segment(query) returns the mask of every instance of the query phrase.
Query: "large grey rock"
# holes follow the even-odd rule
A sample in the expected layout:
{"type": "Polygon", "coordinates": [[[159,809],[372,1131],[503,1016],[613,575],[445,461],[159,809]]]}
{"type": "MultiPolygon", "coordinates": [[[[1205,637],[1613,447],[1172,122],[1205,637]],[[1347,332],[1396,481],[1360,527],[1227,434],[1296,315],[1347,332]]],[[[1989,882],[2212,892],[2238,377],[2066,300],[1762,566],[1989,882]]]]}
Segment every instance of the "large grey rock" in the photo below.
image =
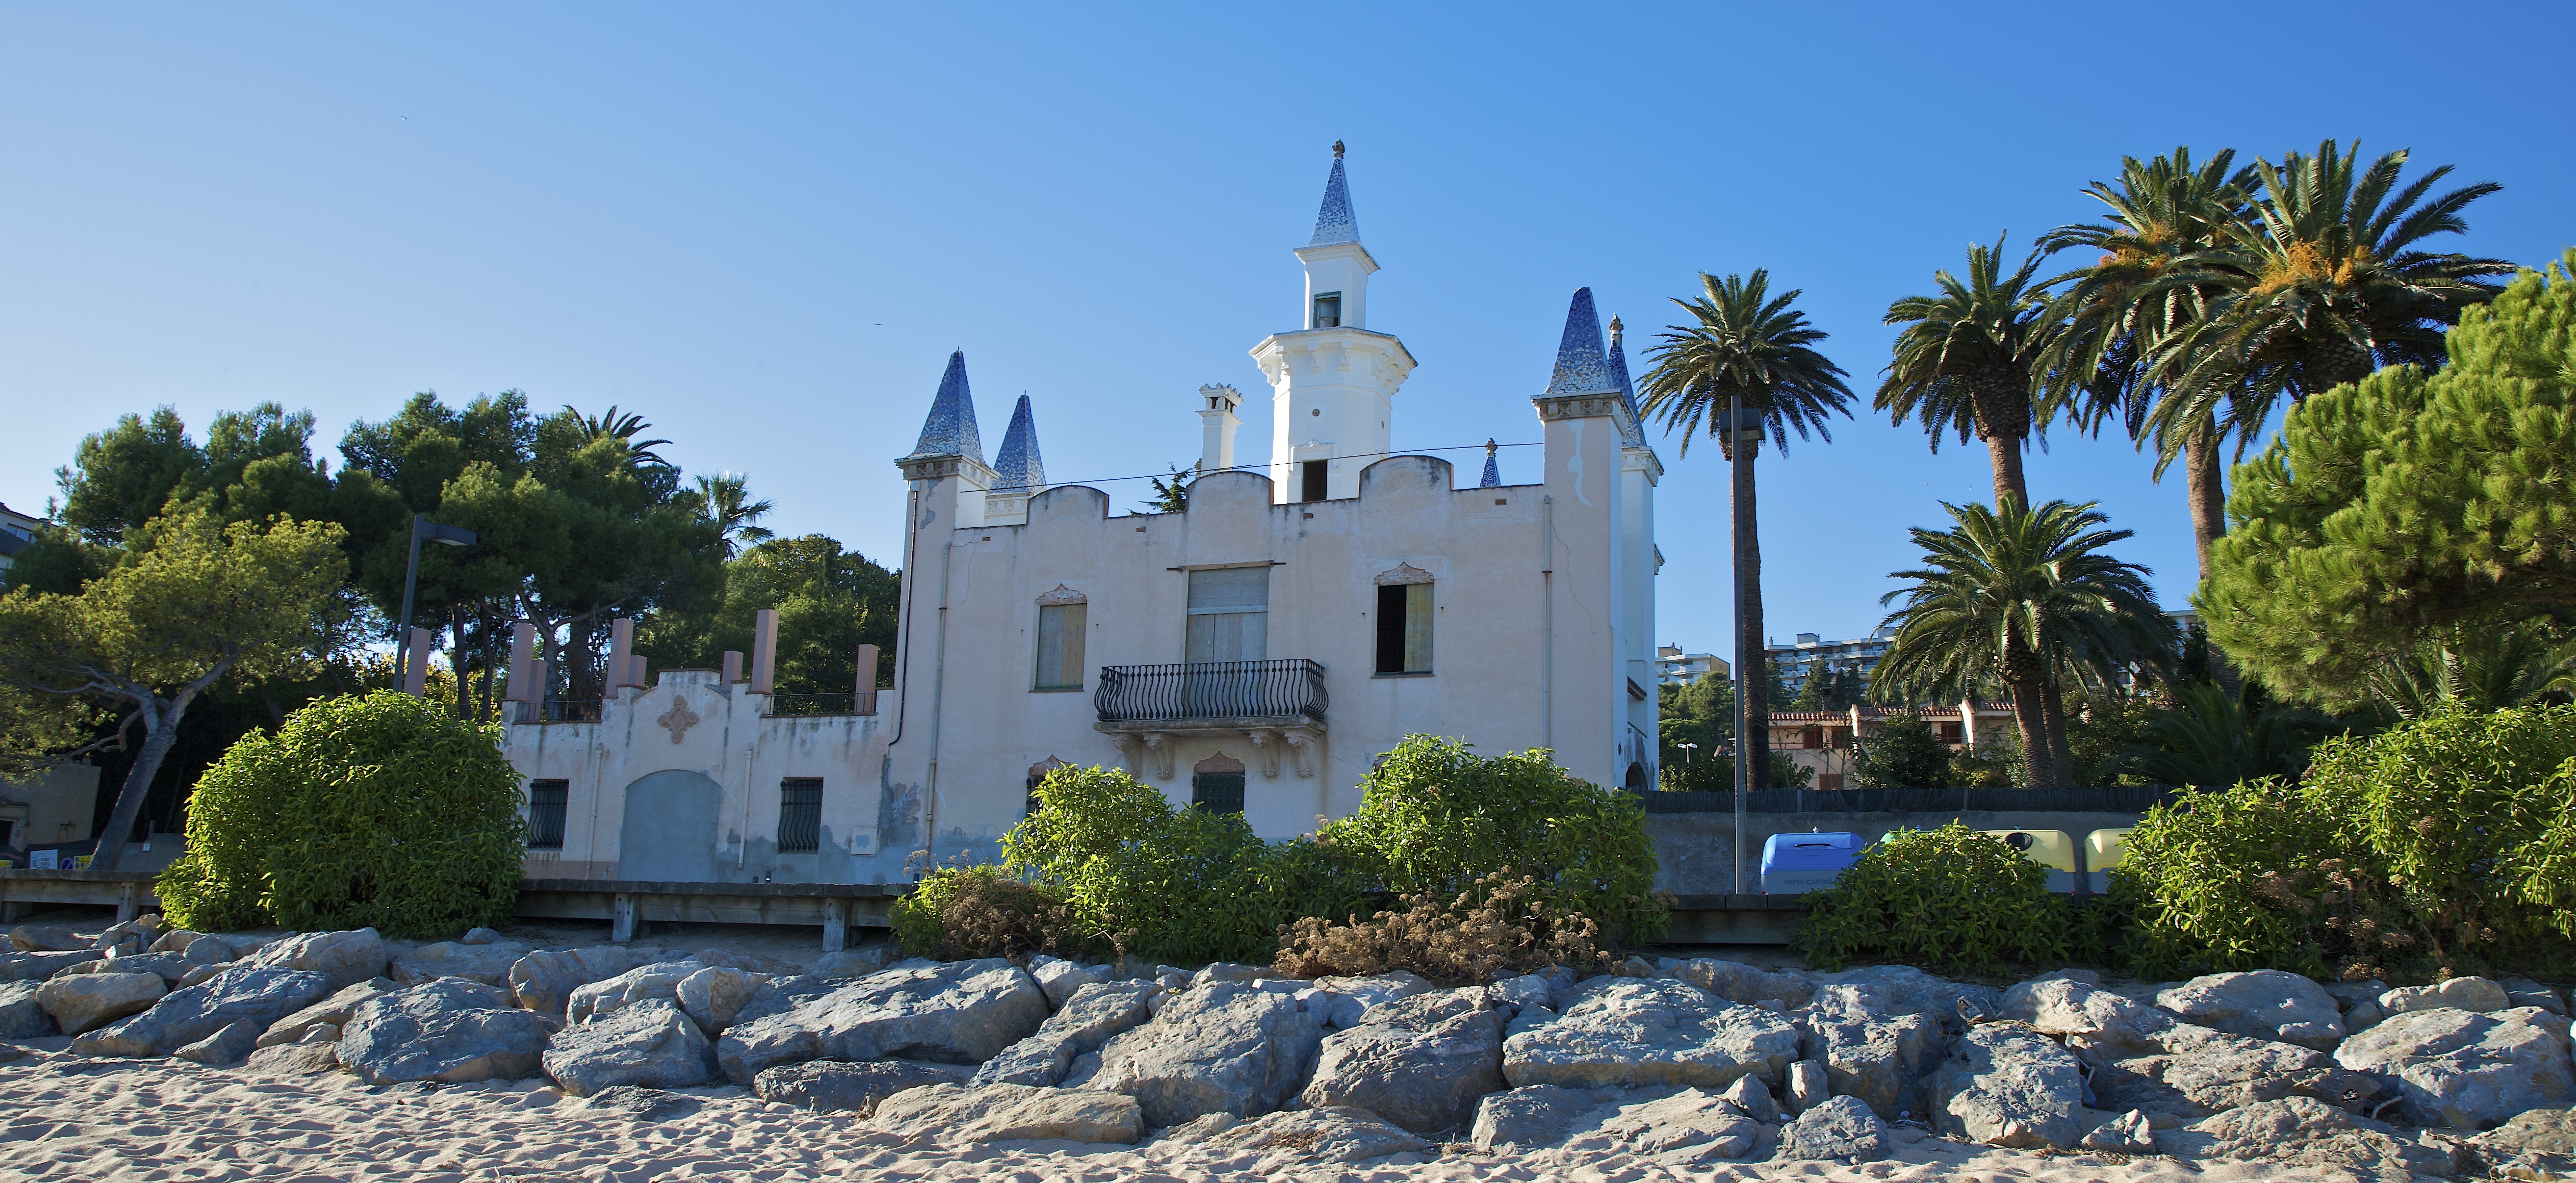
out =
{"type": "Polygon", "coordinates": [[[340,1061],[368,1084],[389,1084],[420,1080],[456,1083],[488,1079],[523,1079],[541,1075],[547,1042],[561,1025],[547,1016],[514,1007],[502,990],[460,979],[441,979],[368,999],[354,1009],[338,1043],[340,1061]]]}
{"type": "Polygon", "coordinates": [[[2064,977],[2023,982],[2008,989],[1999,1000],[2001,1017],[2029,1024],[2040,1033],[2063,1039],[2069,1048],[2095,1053],[2097,1059],[2133,1054],[2157,1047],[2157,1037],[2179,1025],[2171,1015],[2152,1006],[2083,981],[2064,977]]]}
{"type": "Polygon", "coordinates": [[[60,926],[26,924],[13,928],[7,936],[11,949],[22,952],[52,952],[89,951],[93,949],[94,938],[87,938],[60,926]]]}
{"type": "Polygon", "coordinates": [[[702,1085],[716,1074],[711,1043],[697,1025],[671,1000],[655,998],[635,1003],[608,1015],[567,1027],[555,1035],[541,1057],[542,1068],[571,1096],[585,1096],[610,1087],[627,1086],[668,1089],[702,1085]]]}
{"type": "Polygon", "coordinates": [[[1891,965],[1858,967],[1827,975],[1810,975],[1819,986],[1841,984],[1863,986],[1889,1014],[1924,1014],[1942,1023],[1947,1031],[1956,1032],[1968,1024],[1968,1016],[1991,1016],[1999,1013],[2000,996],[1992,987],[1951,981],[1910,966],[1891,965]]]}
{"type": "Polygon", "coordinates": [[[529,950],[525,944],[509,942],[458,942],[428,943],[392,959],[386,974],[399,985],[415,985],[442,977],[459,977],[489,985],[509,987],[509,971],[529,950]]]}
{"type": "Polygon", "coordinates": [[[892,1057],[980,1064],[1036,1030],[1049,1014],[1043,993],[1024,971],[1001,958],[901,966],[842,986],[779,1013],[747,1021],[738,1019],[718,1043],[719,1060],[728,1078],[746,1086],[763,1068],[813,1059],[873,1060],[892,1057]]]}
{"type": "Polygon", "coordinates": [[[2443,1008],[2485,1013],[2509,1009],[2516,1005],[2502,983],[2485,977],[2455,977],[2435,985],[2397,988],[2384,992],[2378,999],[2383,1012],[2388,1015],[2443,1008]]]}
{"type": "Polygon", "coordinates": [[[41,984],[35,997],[38,1005],[63,1033],[75,1036],[147,1009],[168,992],[165,981],[155,973],[100,973],[96,974],[60,975],[41,984]]]}
{"type": "Polygon", "coordinates": [[[2076,1056],[2024,1023],[2001,1021],[1974,1026],[1953,1043],[1951,1058],[1933,1074],[1930,1091],[1936,1126],[1943,1133],[2003,1148],[2072,1147],[2083,1133],[2084,1083],[2076,1056]]]}
{"type": "MultiPolygon", "coordinates": [[[[1559,1145],[1578,1132],[1593,1127],[1605,1102],[1598,1094],[1618,1091],[1573,1089],[1552,1085],[1533,1085],[1490,1094],[1480,1100],[1469,1138],[1480,1150],[1493,1151],[1507,1147],[1532,1148],[1559,1145]]],[[[1656,1089],[1658,1096],[1672,1090],[1656,1089]]]]}
{"type": "Polygon", "coordinates": [[[527,953],[509,967],[506,981],[519,1007],[560,1019],[565,1017],[573,990],[632,970],[637,963],[635,953],[622,945],[604,945],[565,950],[543,950],[527,953]]]}
{"type": "Polygon", "coordinates": [[[1204,1144],[1215,1148],[1262,1152],[1329,1162],[1351,1163],[1403,1152],[1417,1152],[1430,1148],[1422,1139],[1362,1107],[1330,1106],[1310,1109],[1280,1111],[1232,1125],[1204,1139],[1204,1144]]]}
{"type": "Polygon", "coordinates": [[[2511,1007],[2534,1006],[2558,1015],[2569,1015],[2568,1002],[2554,989],[2531,978],[2509,977],[2501,980],[2500,984],[2507,992],[2511,1007]]]}
{"type": "Polygon", "coordinates": [[[1168,1127],[1220,1110],[1242,1117],[1258,1116],[1284,1104],[1304,1086],[1316,1060],[1323,1035],[1321,1019],[1297,999],[1240,982],[1219,982],[1185,991],[1164,1007],[1153,1021],[1116,1036],[1101,1048],[1101,1065],[1087,1087],[1134,1095],[1151,1125],[1168,1127]]]}
{"type": "Polygon", "coordinates": [[[333,1042],[301,1043],[260,1048],[251,1052],[242,1070],[252,1075],[286,1077],[314,1075],[339,1069],[338,1044],[333,1042]]]}
{"type": "Polygon", "coordinates": [[[814,963],[812,972],[815,976],[829,978],[860,977],[875,973],[888,967],[890,957],[888,948],[881,944],[855,949],[847,949],[826,953],[814,963]]]}
{"type": "Polygon", "coordinates": [[[2345,1041],[2334,1057],[2343,1067],[2395,1078],[2407,1120],[2420,1125],[2447,1125],[2470,1131],[2493,1127],[2524,1111],[2576,1102],[2576,1062],[2571,1062],[2568,1019],[2537,1008],[2514,1008],[2490,1015],[2445,1008],[2397,1013],[2375,1027],[2345,1041]]]}
{"type": "Polygon", "coordinates": [[[150,953],[171,952],[184,952],[190,943],[206,934],[183,928],[172,928],[161,933],[146,950],[150,953]]]}
{"type": "Polygon", "coordinates": [[[735,1015],[728,1029],[777,1014],[783,1014],[797,1006],[827,994],[847,983],[843,980],[814,975],[796,975],[771,979],[755,985],[751,996],[735,1015]]]}
{"type": "Polygon", "coordinates": [[[235,1022],[208,1036],[175,1049],[171,1054],[173,1058],[197,1063],[210,1067],[228,1067],[242,1063],[256,1048],[257,1029],[249,1022],[235,1022]]]}
{"type": "Polygon", "coordinates": [[[2131,1109],[2085,1133],[2078,1145],[2084,1149],[2129,1154],[2147,1154],[2154,1152],[2155,1142],[2151,1120],[2144,1110],[2131,1109]]]}
{"type": "Polygon", "coordinates": [[[2220,1111],[2301,1095],[2357,1112],[2368,1107],[2380,1089],[2371,1075],[2342,1068],[2328,1053],[2284,1043],[2255,1039],[2178,1022],[2135,1046],[2108,1045],[2079,1047],[2077,1055],[2095,1067],[2090,1080],[2096,1107],[2112,1110],[2140,1109],[2188,1123],[2220,1111]]]}
{"type": "Polygon", "coordinates": [[[1042,954],[1030,956],[1027,968],[1044,993],[1051,1007],[1062,1008],[1081,987],[1106,980],[1101,974],[1079,963],[1042,954]]]}
{"type": "Polygon", "coordinates": [[[2321,985],[2301,975],[2269,969],[2207,975],[2159,993],[2156,1005],[2198,1025],[2248,1037],[2289,1043],[2329,1051],[2346,1036],[2337,1002],[2321,985]]]}
{"type": "Polygon", "coordinates": [[[42,984],[33,982],[0,982],[0,1039],[29,1039],[55,1035],[59,1028],[36,1000],[42,984]]]}
{"type": "Polygon", "coordinates": [[[935,1084],[966,1083],[974,1069],[964,1066],[897,1060],[867,1062],[809,1061],[772,1067],[757,1074],[749,1088],[761,1100],[821,1111],[854,1111],[864,1116],[873,1112],[881,1100],[896,1093],[935,1084]]]}
{"type": "Polygon", "coordinates": [[[1678,979],[1596,979],[1575,990],[1575,998],[1555,1021],[1524,1029],[1517,1025],[1504,1044],[1503,1074],[1512,1085],[1555,1084],[1576,1087],[1653,1084],[1721,1088],[1748,1074],[1776,1078],[1798,1055],[1800,1035],[1787,1017],[1759,1008],[1731,1004],[1678,979]]]}
{"type": "Polygon", "coordinates": [[[1312,1080],[1300,1094],[1310,1107],[1356,1106],[1414,1133],[1430,1134],[1471,1123],[1481,1097],[1508,1087],[1501,1072],[1502,1026],[1480,987],[1405,998],[1373,1009],[1359,1025],[1323,1037],[1312,1080]]]}
{"type": "Polygon", "coordinates": [[[1719,1093],[1718,1097],[1757,1122],[1766,1125],[1777,1125],[1786,1120],[1786,1115],[1765,1084],[1759,1078],[1747,1076],[1738,1080],[1719,1093]]]}
{"type": "Polygon", "coordinates": [[[1724,959],[1699,958],[1675,963],[1666,975],[1699,987],[1731,1002],[1747,1005],[1774,1000],[1788,1009],[1808,1005],[1816,986],[1804,976],[1768,971],[1749,965],[1724,959]]]}
{"type": "Polygon", "coordinates": [[[209,966],[222,965],[237,959],[238,955],[230,942],[220,937],[209,935],[200,935],[179,950],[190,961],[209,966]]]}
{"type": "Polygon", "coordinates": [[[760,982],[759,976],[732,967],[711,965],[683,978],[675,987],[675,1001],[709,1038],[720,1035],[733,1024],[741,1011],[751,1000],[760,982]]]}
{"type": "Polygon", "coordinates": [[[1267,967],[1230,962],[1215,962],[1199,970],[1193,977],[1191,985],[1195,987],[1221,982],[1248,982],[1279,977],[1275,971],[1267,967]]]}
{"type": "Polygon", "coordinates": [[[201,964],[177,953],[145,953],[113,957],[69,966],[59,972],[64,974],[99,973],[154,973],[160,975],[168,986],[175,988],[194,970],[202,968],[201,964]]]}
{"type": "Polygon", "coordinates": [[[246,959],[258,966],[322,973],[333,992],[362,981],[385,975],[388,967],[387,951],[377,931],[371,927],[354,930],[296,934],[267,943],[246,959]]]}
{"type": "Polygon", "coordinates": [[[1824,1061],[1802,1059],[1789,1066],[1782,1095],[1785,1109],[1792,1114],[1802,1113],[1830,1096],[1829,1073],[1824,1061]]]}
{"type": "Polygon", "coordinates": [[[613,1013],[625,1006],[650,999],[675,1000],[679,983],[707,966],[693,958],[643,965],[603,980],[582,985],[572,991],[567,1004],[566,1020],[574,1025],[613,1013]]]}
{"type": "Polygon", "coordinates": [[[1124,1095],[1084,1090],[1059,1090],[1007,1084],[973,1085],[934,1084],[893,1094],[879,1103],[870,1123],[881,1130],[952,1144],[1047,1139],[1100,1143],[1133,1143],[1143,1132],[1143,1118],[1137,1101],[1124,1095]]]}
{"type": "Polygon", "coordinates": [[[2402,1137],[2386,1126],[2308,1097],[2291,1097],[2226,1111],[2157,1138],[2160,1147],[2186,1155],[2268,1161],[2288,1168],[2313,1168],[2332,1177],[2355,1178],[2401,1183],[2422,1177],[2447,1177],[2457,1172],[2456,1155],[2440,1141],[2402,1137]]]}
{"type": "Polygon", "coordinates": [[[1593,1126],[1594,1131],[1637,1153],[1658,1154],[1693,1147],[1700,1148],[1696,1158],[1741,1159],[1751,1152],[1763,1136],[1761,1125],[1737,1107],[1711,1092],[1693,1088],[1617,1107],[1593,1126]]]}
{"type": "Polygon", "coordinates": [[[69,966],[99,960],[101,955],[94,950],[83,949],[70,951],[30,952],[0,955],[0,981],[22,981],[43,982],[69,966]]]}
{"type": "Polygon", "coordinates": [[[322,1027],[338,1028],[344,1025],[357,1006],[371,999],[397,989],[390,979],[378,978],[351,985],[325,998],[275,1021],[256,1040],[257,1048],[302,1042],[310,1031],[322,1027]]]}
{"type": "Polygon", "coordinates": [[[84,1054],[140,1057],[166,1055],[238,1023],[248,1025],[254,1039],[271,1024],[324,998],[329,980],[317,972],[237,964],[200,983],[171,992],[146,1010],[81,1038],[73,1046],[84,1054]]]}
{"type": "Polygon", "coordinates": [[[1853,1097],[1833,1097],[1806,1110],[1781,1129],[1777,1158],[1781,1160],[1830,1160],[1868,1162],[1888,1158],[1893,1151],[1886,1126],[1868,1105],[1853,1097]]]}
{"type": "Polygon", "coordinates": [[[1359,1025],[1375,1008],[1436,990],[1431,982],[1409,971],[1395,970],[1372,975],[1323,977],[1315,980],[1312,986],[1323,995],[1327,1008],[1321,1017],[1328,1028],[1340,1029],[1359,1025]]]}
{"type": "Polygon", "coordinates": [[[2489,1171],[2489,1178],[2528,1180],[2576,1180],[2576,1109],[2558,1108],[2527,1111],[2497,1128],[2470,1138],[2467,1148],[2489,1171]]]}
{"type": "Polygon", "coordinates": [[[971,1079],[977,1084],[1004,1083],[1048,1087],[1061,1083],[1075,1058],[1101,1048],[1109,1039],[1151,1019],[1153,1000],[1164,992],[1158,984],[1148,981],[1095,982],[1081,986],[1033,1033],[984,1063],[971,1079]]]}
{"type": "Polygon", "coordinates": [[[1822,990],[1837,995],[1832,1005],[1820,1003],[1801,1014],[1801,1059],[1823,1062],[1832,1094],[1859,1098],[1885,1120],[1922,1116],[1926,1109],[1921,1079],[1942,1061],[1948,1049],[1939,1024],[1927,1014],[1883,1015],[1840,992],[1855,990],[1850,986],[1826,986],[1822,990]]]}

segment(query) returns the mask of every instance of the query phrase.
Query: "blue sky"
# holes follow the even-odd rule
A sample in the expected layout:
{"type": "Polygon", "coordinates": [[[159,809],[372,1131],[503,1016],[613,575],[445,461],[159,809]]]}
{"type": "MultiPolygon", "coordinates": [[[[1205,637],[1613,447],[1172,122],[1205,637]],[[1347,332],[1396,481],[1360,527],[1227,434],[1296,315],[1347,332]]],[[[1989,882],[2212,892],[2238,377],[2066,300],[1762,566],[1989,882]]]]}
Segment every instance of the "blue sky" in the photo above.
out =
{"type": "MultiPolygon", "coordinates": [[[[2472,208],[2466,250],[2539,265],[2576,239],[2576,136],[2563,85],[2576,8],[2543,4],[2242,6],[1195,6],[1168,8],[554,5],[10,6],[0,25],[0,501],[38,509],[80,436],[165,401],[192,423],[268,398],[318,413],[327,439],[427,388],[453,400],[518,387],[538,405],[640,410],[686,469],[746,471],[782,533],[827,532],[882,560],[894,556],[902,485],[890,459],[909,449],[949,349],[965,349],[988,447],[1029,391],[1053,480],[1145,474],[1197,455],[1196,386],[1219,381],[1267,396],[1245,350],[1299,319],[1298,265],[1335,139],[1346,140],[1359,227],[1379,261],[1369,317],[1421,360],[1396,407],[1397,447],[1528,441],[1569,293],[1584,284],[1639,337],[1666,323],[1697,272],[1766,269],[1794,288],[1862,396],[1861,417],[1760,466],[1769,631],[1859,635],[1911,552],[1903,531],[1989,489],[1983,454],[1867,414],[1889,337],[1880,313],[1979,242],[2091,217],[2079,186],[2176,144],[2275,156],[2335,136],[2506,186],[2472,208]]],[[[2159,487],[2127,440],[2058,437],[2027,466],[2037,496],[2101,500],[2171,605],[2188,596],[2194,569],[2178,478],[2159,487]]],[[[1663,443],[1661,638],[1726,651],[1724,472],[1714,451],[1663,443]]],[[[1254,398],[1241,441],[1255,452],[1267,437],[1266,396],[1254,398]]],[[[1507,481],[1535,478],[1534,450],[1505,451],[1507,481]]]]}

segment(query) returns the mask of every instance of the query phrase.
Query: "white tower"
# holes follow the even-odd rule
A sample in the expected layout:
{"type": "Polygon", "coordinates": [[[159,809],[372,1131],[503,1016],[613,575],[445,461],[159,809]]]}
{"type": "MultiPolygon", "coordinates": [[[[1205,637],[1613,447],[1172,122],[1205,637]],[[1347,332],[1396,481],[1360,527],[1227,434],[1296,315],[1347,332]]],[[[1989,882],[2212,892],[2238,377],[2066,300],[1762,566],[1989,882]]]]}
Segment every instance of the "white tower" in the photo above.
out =
{"type": "Polygon", "coordinates": [[[1388,453],[1393,396],[1416,363],[1396,336],[1366,329],[1368,276],[1379,267],[1359,240],[1343,165],[1343,144],[1338,143],[1313,238],[1295,253],[1303,265],[1306,282],[1302,329],[1268,336],[1250,352],[1274,390],[1271,474],[1280,503],[1357,496],[1359,471],[1388,453]]]}

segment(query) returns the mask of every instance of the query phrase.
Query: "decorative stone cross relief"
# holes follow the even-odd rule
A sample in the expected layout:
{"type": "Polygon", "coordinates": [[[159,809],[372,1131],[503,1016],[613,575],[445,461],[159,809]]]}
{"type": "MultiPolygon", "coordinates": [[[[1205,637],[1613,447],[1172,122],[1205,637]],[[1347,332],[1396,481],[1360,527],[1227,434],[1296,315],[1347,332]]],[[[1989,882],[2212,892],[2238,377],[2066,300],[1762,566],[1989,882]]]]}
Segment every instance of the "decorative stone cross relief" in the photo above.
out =
{"type": "Polygon", "coordinates": [[[669,730],[674,744],[683,742],[686,731],[702,721],[700,716],[690,709],[685,697],[675,697],[673,705],[654,722],[669,730]]]}

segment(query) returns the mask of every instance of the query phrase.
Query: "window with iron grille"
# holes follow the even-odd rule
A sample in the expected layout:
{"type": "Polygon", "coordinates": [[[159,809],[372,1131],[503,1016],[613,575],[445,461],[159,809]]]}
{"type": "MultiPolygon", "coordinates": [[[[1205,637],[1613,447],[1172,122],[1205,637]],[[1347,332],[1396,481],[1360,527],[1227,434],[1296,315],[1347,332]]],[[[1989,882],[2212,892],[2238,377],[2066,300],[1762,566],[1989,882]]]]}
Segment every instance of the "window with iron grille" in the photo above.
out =
{"type": "Polygon", "coordinates": [[[821,778],[784,778],[781,783],[782,794],[780,817],[777,832],[777,850],[781,853],[813,853],[819,849],[820,815],[823,782],[821,778]]]}
{"type": "Polygon", "coordinates": [[[529,787],[530,801],[527,848],[534,850],[561,850],[564,840],[569,781],[561,779],[531,780],[529,787]]]}
{"type": "Polygon", "coordinates": [[[1241,771],[1227,772],[1198,772],[1192,776],[1192,805],[1216,813],[1243,813],[1245,801],[1245,773],[1241,771]]]}

